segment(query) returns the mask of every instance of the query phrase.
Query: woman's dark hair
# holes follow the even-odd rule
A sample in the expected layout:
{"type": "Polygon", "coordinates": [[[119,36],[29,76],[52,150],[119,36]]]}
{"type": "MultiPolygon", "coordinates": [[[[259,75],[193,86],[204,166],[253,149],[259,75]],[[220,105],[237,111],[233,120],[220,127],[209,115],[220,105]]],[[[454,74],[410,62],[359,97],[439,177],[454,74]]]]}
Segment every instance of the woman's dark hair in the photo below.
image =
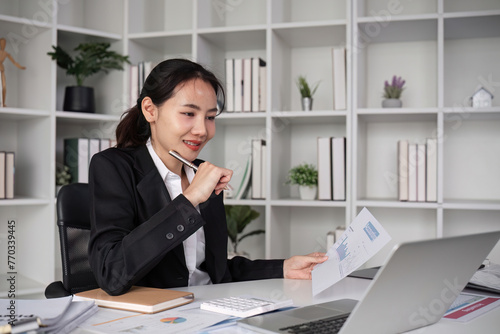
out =
{"type": "Polygon", "coordinates": [[[142,112],[141,108],[142,100],[146,97],[150,97],[155,106],[159,106],[172,97],[177,86],[190,80],[195,79],[200,79],[212,85],[217,97],[218,107],[219,113],[223,110],[225,98],[223,86],[213,73],[199,64],[186,59],[170,59],[162,62],[153,69],[147,78],[141,92],[136,105],[124,113],[120,122],[117,127],[116,132],[117,147],[121,148],[128,147],[136,147],[146,143],[151,134],[151,129],[142,112]]]}

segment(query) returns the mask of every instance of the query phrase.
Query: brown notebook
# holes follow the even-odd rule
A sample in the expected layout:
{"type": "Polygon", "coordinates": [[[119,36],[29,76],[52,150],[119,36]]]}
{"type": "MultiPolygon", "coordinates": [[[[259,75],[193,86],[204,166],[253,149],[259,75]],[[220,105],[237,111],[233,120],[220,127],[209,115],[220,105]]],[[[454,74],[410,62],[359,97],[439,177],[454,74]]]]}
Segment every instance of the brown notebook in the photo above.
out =
{"type": "Polygon", "coordinates": [[[156,288],[133,286],[127,293],[116,296],[112,296],[108,294],[100,288],[86,291],[75,294],[74,300],[94,300],[98,306],[144,313],[154,313],[186,304],[194,301],[194,294],[190,292],[156,288]]]}

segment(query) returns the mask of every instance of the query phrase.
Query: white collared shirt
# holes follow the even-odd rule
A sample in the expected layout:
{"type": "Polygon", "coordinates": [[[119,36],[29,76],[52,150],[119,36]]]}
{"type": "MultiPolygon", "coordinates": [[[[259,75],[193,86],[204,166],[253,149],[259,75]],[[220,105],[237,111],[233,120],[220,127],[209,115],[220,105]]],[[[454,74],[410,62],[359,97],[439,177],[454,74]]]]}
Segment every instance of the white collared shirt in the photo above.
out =
{"type": "MultiPolygon", "coordinates": [[[[198,285],[204,285],[211,284],[210,278],[207,272],[198,269],[205,259],[205,236],[203,227],[198,229],[198,230],[186,239],[183,243],[185,257],[185,261],[189,272],[188,286],[198,285]]],[[[181,177],[178,175],[170,171],[161,160],[152,147],[150,138],[146,144],[146,145],[151,156],[163,180],[172,200],[182,193],[181,177]]],[[[184,165],[184,170],[190,184],[194,176],[194,171],[190,168],[184,165]]],[[[198,205],[196,209],[200,212],[198,205]]]]}

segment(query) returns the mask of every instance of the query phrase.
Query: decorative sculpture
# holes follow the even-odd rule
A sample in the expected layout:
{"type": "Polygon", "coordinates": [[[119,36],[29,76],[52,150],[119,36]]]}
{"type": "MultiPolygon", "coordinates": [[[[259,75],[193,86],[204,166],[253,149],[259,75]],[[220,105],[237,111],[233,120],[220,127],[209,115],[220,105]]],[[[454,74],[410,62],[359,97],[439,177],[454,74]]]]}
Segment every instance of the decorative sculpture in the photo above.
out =
{"type": "Polygon", "coordinates": [[[2,86],[2,92],[1,96],[0,105],[2,107],[6,107],[5,101],[6,99],[6,86],[5,69],[3,63],[6,58],[7,58],[18,68],[23,70],[27,67],[22,66],[14,60],[14,59],[10,54],[5,51],[6,43],[6,39],[4,38],[0,38],[0,72],[1,76],[0,78],[2,86]]]}

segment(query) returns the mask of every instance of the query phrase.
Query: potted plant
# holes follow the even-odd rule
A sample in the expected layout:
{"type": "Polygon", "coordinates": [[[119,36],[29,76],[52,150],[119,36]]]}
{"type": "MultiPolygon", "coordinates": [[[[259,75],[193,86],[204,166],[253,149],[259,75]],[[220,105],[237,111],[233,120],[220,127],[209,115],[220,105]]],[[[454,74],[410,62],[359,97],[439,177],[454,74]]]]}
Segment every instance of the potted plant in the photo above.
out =
{"type": "Polygon", "coordinates": [[[260,214],[247,205],[226,205],[225,208],[226,217],[228,234],[230,240],[233,248],[232,256],[239,255],[249,257],[245,252],[238,252],[238,244],[244,239],[250,236],[265,233],[265,231],[261,229],[252,231],[242,235],[241,234],[247,225],[254,220],[259,217],[260,214]]]}
{"type": "Polygon", "coordinates": [[[70,168],[68,166],[64,165],[58,165],[56,168],[56,196],[61,188],[65,185],[69,184],[71,180],[70,168]]]}
{"type": "Polygon", "coordinates": [[[113,51],[108,50],[111,43],[99,42],[89,42],[80,44],[73,50],[77,53],[73,57],[59,46],[52,46],[54,51],[46,53],[54,60],[56,60],[58,66],[66,70],[66,74],[75,78],[76,86],[66,86],[63,106],[63,110],[70,111],[91,112],[95,111],[94,93],[92,87],[83,86],[84,80],[93,75],[100,72],[108,73],[109,70],[123,70],[123,63],[130,63],[127,56],[123,56],[113,51]]]}
{"type": "Polygon", "coordinates": [[[382,106],[386,108],[398,108],[402,106],[402,102],[400,99],[402,92],[404,89],[405,80],[400,77],[394,75],[390,84],[386,79],[384,86],[384,90],[383,95],[384,99],[382,102],[382,106]]]}
{"type": "Polygon", "coordinates": [[[301,75],[299,75],[296,81],[297,86],[299,89],[301,97],[302,108],[304,111],[308,111],[312,110],[312,108],[313,96],[317,89],[319,85],[319,82],[314,85],[315,86],[310,86],[305,76],[301,75]]]}
{"type": "Polygon", "coordinates": [[[299,186],[299,192],[301,199],[310,200],[315,200],[317,192],[318,176],[318,172],[315,166],[311,164],[304,163],[294,167],[289,170],[286,183],[289,184],[295,184],[299,186]]]}

